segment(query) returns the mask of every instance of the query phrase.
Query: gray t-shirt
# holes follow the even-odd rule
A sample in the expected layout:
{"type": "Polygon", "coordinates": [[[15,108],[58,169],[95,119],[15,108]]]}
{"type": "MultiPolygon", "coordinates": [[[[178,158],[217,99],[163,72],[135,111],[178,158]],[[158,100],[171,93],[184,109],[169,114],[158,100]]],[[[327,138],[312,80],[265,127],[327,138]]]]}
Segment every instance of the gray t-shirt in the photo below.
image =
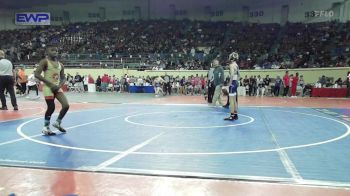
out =
{"type": "Polygon", "coordinates": [[[214,86],[223,85],[225,79],[224,76],[224,68],[223,70],[222,66],[219,66],[215,68],[213,72],[214,78],[214,86]]]}
{"type": "Polygon", "coordinates": [[[6,76],[4,75],[13,76],[13,66],[11,62],[9,60],[5,59],[1,59],[0,62],[0,76],[6,76]]]}

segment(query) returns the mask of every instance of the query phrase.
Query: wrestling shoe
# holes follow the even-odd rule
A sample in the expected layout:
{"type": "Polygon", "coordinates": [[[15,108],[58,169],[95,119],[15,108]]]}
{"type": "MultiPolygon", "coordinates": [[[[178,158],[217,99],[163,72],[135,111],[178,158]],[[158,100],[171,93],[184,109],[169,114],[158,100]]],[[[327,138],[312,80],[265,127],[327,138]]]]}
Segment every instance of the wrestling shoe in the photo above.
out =
{"type": "Polygon", "coordinates": [[[231,115],[228,117],[223,120],[226,120],[231,121],[238,120],[238,116],[236,113],[235,115],[231,115]]]}
{"type": "Polygon", "coordinates": [[[227,105],[221,106],[224,108],[229,108],[229,105],[225,104],[227,105]]]}
{"type": "Polygon", "coordinates": [[[51,125],[60,131],[60,132],[65,133],[66,133],[66,130],[62,127],[61,126],[58,122],[56,122],[51,125]]]}
{"type": "Polygon", "coordinates": [[[43,134],[49,136],[56,135],[56,133],[52,132],[49,127],[44,126],[44,127],[42,131],[43,134]]]}

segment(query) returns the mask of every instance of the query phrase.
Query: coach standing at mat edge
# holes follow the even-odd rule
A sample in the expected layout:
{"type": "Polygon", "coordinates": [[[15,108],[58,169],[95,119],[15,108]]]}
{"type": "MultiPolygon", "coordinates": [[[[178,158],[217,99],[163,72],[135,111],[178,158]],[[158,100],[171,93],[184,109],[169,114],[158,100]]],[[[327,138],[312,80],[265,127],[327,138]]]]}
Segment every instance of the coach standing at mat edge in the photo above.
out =
{"type": "Polygon", "coordinates": [[[16,98],[14,90],[15,76],[14,68],[12,64],[9,60],[5,59],[5,52],[2,50],[0,50],[0,95],[2,107],[1,106],[0,110],[7,110],[8,108],[7,109],[6,99],[4,94],[5,88],[9,93],[11,98],[11,102],[14,109],[14,110],[18,110],[18,107],[16,98]]]}

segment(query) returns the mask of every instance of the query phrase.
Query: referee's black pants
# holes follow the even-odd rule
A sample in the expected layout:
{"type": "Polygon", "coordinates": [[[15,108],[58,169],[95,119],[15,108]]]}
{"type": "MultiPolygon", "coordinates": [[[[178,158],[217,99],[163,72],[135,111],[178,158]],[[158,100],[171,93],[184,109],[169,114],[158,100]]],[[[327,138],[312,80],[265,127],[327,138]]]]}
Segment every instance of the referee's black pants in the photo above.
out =
{"type": "Polygon", "coordinates": [[[4,93],[5,89],[7,90],[10,95],[11,99],[11,102],[13,107],[17,107],[17,103],[15,94],[14,89],[14,81],[13,76],[0,76],[0,96],[2,107],[7,107],[6,103],[6,99],[4,93]]]}
{"type": "Polygon", "coordinates": [[[212,103],[213,95],[214,97],[215,87],[213,82],[212,82],[208,84],[208,103],[212,103]]]}

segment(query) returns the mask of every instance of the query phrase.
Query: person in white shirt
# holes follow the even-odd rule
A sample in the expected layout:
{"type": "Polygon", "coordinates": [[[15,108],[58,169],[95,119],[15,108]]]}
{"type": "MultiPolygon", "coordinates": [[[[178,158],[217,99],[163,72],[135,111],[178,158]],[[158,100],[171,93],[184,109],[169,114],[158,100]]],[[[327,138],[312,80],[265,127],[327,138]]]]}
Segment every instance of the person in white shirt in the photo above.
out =
{"type": "Polygon", "coordinates": [[[257,92],[257,96],[256,94],[257,98],[261,93],[261,96],[264,96],[265,88],[264,80],[262,79],[260,75],[258,75],[257,80],[258,87],[257,92]]]}
{"type": "Polygon", "coordinates": [[[88,76],[86,75],[84,75],[83,80],[83,87],[85,92],[88,91],[88,76]]]}
{"type": "Polygon", "coordinates": [[[137,86],[143,86],[144,84],[144,82],[142,78],[141,77],[140,75],[139,78],[137,80],[137,86]]]}
{"type": "Polygon", "coordinates": [[[38,89],[38,82],[34,75],[34,71],[30,76],[29,74],[28,80],[27,87],[28,85],[27,96],[28,94],[27,98],[30,98],[29,93],[31,90],[35,90],[36,92],[36,97],[33,98],[39,98],[38,89]]]}
{"type": "Polygon", "coordinates": [[[166,82],[159,76],[154,79],[154,80],[155,96],[157,97],[161,95],[164,95],[164,92],[162,88],[162,84],[163,84],[166,82]]]}
{"type": "Polygon", "coordinates": [[[15,75],[14,68],[12,64],[9,60],[5,59],[5,52],[2,50],[0,50],[0,97],[2,106],[0,110],[8,110],[4,93],[5,89],[9,92],[11,99],[11,103],[14,109],[14,110],[18,110],[18,107],[16,98],[14,90],[15,79],[15,75]]]}
{"type": "Polygon", "coordinates": [[[238,120],[238,97],[237,93],[239,77],[240,73],[239,72],[239,68],[236,62],[239,58],[239,57],[238,53],[234,52],[229,55],[229,62],[230,60],[229,68],[229,72],[230,76],[231,84],[229,88],[229,92],[230,112],[230,116],[224,119],[225,120],[229,120],[231,121],[238,120]]]}

